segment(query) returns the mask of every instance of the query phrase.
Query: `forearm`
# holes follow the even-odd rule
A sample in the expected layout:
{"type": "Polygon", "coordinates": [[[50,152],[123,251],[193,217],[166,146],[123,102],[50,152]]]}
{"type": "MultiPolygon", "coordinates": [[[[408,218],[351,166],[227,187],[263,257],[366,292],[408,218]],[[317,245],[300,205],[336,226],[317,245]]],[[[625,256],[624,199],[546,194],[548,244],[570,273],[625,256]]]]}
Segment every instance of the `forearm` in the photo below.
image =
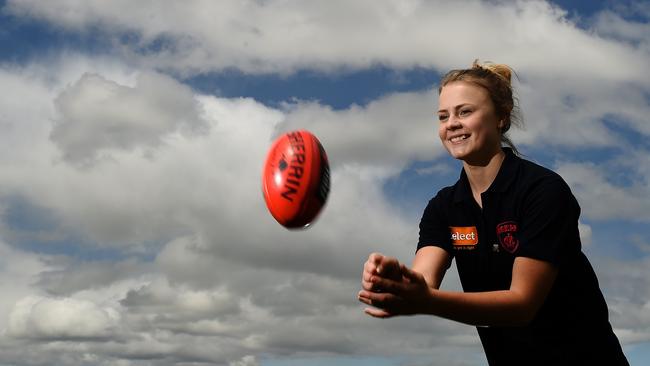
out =
{"type": "Polygon", "coordinates": [[[535,315],[530,305],[526,303],[525,298],[512,290],[481,292],[458,292],[446,291],[431,289],[429,298],[422,309],[422,313],[438,316],[467,324],[479,326],[519,326],[527,324],[535,315]]]}
{"type": "Polygon", "coordinates": [[[447,252],[439,247],[430,246],[428,247],[424,247],[418,250],[412,264],[412,268],[413,270],[422,274],[429,287],[433,289],[439,289],[446,272],[451,263],[451,258],[447,252]]]}
{"type": "Polygon", "coordinates": [[[430,314],[468,324],[482,326],[523,326],[530,322],[544,302],[553,284],[558,271],[552,264],[531,258],[517,257],[513,265],[513,275],[509,290],[480,292],[455,292],[439,290],[438,288],[446,267],[437,265],[422,273],[417,270],[427,268],[424,261],[419,262],[416,270],[400,265],[401,280],[390,279],[364,271],[363,289],[357,294],[360,301],[375,308],[365,308],[366,313],[372,316],[383,318],[399,315],[430,314]]]}
{"type": "Polygon", "coordinates": [[[509,289],[500,291],[474,292],[459,292],[441,291],[437,289],[429,289],[426,304],[423,312],[431,314],[472,325],[513,326],[520,326],[528,324],[533,319],[545,300],[557,274],[557,270],[549,263],[525,257],[517,257],[513,266],[513,278],[509,289]]]}

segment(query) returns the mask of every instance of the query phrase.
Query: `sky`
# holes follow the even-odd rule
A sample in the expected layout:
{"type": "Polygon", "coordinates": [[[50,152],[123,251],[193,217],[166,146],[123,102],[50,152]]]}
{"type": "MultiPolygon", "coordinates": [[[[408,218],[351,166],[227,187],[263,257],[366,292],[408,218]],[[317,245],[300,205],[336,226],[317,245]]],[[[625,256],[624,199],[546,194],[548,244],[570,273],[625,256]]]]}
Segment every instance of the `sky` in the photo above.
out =
{"type": "MultiPolygon", "coordinates": [[[[514,87],[524,118],[524,128],[511,131],[511,137],[525,157],[560,173],[581,204],[580,230],[584,251],[595,268],[610,311],[610,320],[632,365],[650,365],[650,111],[650,3],[643,1],[492,1],[356,0],[305,1],[289,0],[177,1],[155,2],[59,0],[0,1],[0,322],[0,365],[124,366],[167,365],[285,366],[356,365],[411,366],[486,364],[475,328],[425,315],[382,320],[367,317],[356,299],[363,263],[371,252],[383,252],[409,264],[415,251],[421,212],[434,193],[457,180],[461,165],[447,155],[436,135],[437,82],[447,70],[471,66],[473,59],[509,64],[517,73],[514,87]],[[320,139],[330,159],[332,184],[329,200],[317,221],[307,230],[288,231],[275,222],[265,207],[261,191],[261,165],[273,139],[294,129],[309,129],[320,139]]],[[[453,265],[442,285],[447,290],[461,290],[453,265]]]]}

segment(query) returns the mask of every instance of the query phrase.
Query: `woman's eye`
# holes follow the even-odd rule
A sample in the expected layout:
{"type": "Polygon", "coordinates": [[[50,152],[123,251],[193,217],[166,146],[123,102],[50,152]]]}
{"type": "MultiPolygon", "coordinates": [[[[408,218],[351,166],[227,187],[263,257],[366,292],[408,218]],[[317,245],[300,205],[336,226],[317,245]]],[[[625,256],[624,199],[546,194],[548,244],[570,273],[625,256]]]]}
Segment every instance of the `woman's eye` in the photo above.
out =
{"type": "Polygon", "coordinates": [[[461,116],[469,115],[471,112],[471,110],[467,109],[463,110],[462,109],[459,113],[460,117],[461,116]]]}
{"type": "Polygon", "coordinates": [[[439,122],[440,121],[444,121],[448,119],[448,115],[445,115],[442,114],[438,115],[439,122]]]}

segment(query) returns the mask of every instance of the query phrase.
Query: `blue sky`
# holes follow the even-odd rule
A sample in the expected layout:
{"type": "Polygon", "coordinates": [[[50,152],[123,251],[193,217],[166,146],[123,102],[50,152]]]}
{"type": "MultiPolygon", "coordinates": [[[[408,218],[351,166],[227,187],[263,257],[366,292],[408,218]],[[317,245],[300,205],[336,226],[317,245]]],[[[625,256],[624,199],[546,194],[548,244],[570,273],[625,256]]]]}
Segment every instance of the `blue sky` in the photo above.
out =
{"type": "MultiPolygon", "coordinates": [[[[650,152],[647,116],[650,111],[650,80],[646,73],[650,57],[650,5],[640,1],[527,1],[515,2],[469,1],[358,1],[170,2],[143,7],[131,1],[0,1],[0,200],[0,365],[172,365],[209,364],[235,366],[348,365],[471,365],[484,363],[475,329],[441,319],[417,317],[378,321],[365,316],[356,298],[362,264],[369,252],[380,251],[410,262],[416,244],[418,219],[429,197],[458,178],[460,164],[447,156],[437,139],[434,115],[439,77],[449,69],[469,66],[475,58],[510,64],[519,76],[515,84],[526,126],[510,135],[526,157],[561,173],[582,205],[581,227],[582,247],[594,265],[610,308],[611,321],[633,366],[650,363],[650,229],[650,152]],[[332,194],[316,225],[303,232],[288,232],[275,223],[265,209],[260,190],[260,171],[267,147],[280,132],[308,128],[322,140],[332,163],[332,194]]],[[[452,269],[442,286],[459,290],[458,276],[452,269]]]]}

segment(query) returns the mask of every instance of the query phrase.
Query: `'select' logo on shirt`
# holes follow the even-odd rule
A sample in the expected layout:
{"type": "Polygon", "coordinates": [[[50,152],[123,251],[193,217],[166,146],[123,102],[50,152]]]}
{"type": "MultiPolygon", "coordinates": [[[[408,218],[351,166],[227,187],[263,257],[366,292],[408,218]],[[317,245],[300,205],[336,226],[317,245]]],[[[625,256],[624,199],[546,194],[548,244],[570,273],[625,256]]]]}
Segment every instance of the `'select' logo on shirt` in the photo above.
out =
{"type": "Polygon", "coordinates": [[[478,235],[477,230],[475,226],[463,227],[458,227],[450,226],[451,240],[453,245],[455,249],[464,249],[468,250],[475,249],[475,247],[478,243],[478,235]]]}

